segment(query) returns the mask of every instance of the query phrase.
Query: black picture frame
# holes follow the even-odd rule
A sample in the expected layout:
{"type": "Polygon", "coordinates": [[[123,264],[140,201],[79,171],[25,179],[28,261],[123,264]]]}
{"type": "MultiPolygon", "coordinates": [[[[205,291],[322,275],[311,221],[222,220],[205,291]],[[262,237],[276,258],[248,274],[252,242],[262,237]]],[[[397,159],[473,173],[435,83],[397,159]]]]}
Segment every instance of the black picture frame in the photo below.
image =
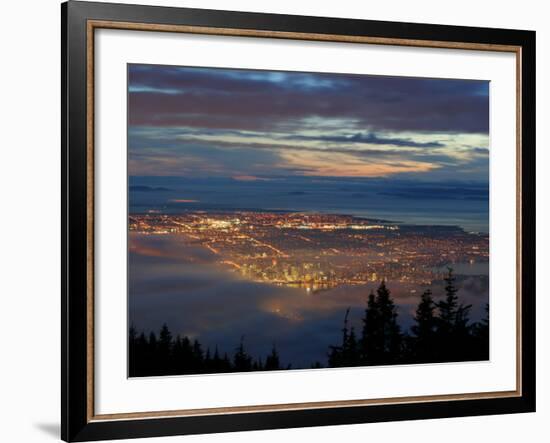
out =
{"type": "Polygon", "coordinates": [[[62,214],[62,294],[62,389],[61,434],[64,441],[81,441],[268,429],[484,415],[535,412],[535,143],[535,32],[529,31],[450,26],[223,11],[70,1],[61,5],[62,113],[62,214]],[[490,45],[508,45],[518,47],[521,55],[521,120],[518,125],[521,130],[520,158],[521,170],[521,232],[519,237],[521,254],[521,331],[519,346],[521,350],[521,394],[509,397],[434,401],[342,407],[330,407],[223,414],[110,420],[95,420],[90,416],[89,383],[89,338],[94,329],[89,320],[89,301],[87,297],[90,276],[89,253],[89,208],[87,201],[90,186],[87,155],[88,96],[87,43],[87,24],[90,20],[235,29],[325,35],[441,42],[457,42],[490,45]]]}

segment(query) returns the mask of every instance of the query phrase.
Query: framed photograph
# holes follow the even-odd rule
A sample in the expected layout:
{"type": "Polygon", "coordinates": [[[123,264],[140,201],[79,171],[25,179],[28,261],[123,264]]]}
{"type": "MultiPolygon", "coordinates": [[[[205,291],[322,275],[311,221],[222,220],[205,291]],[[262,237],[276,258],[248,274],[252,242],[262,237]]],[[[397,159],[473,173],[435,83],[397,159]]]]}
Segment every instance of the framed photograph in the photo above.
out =
{"type": "Polygon", "coordinates": [[[535,32],[524,31],[68,1],[62,5],[62,400],[62,439],[80,441],[526,412],[535,411],[535,32]]]}

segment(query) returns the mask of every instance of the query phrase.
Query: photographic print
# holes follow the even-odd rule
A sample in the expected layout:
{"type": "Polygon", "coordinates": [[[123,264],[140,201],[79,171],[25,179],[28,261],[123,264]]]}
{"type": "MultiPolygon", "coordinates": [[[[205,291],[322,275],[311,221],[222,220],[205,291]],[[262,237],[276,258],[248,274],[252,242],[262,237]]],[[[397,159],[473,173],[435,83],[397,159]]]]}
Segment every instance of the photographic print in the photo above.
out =
{"type": "Polygon", "coordinates": [[[489,360],[489,81],[475,80],[131,64],[128,68],[128,270],[129,338],[128,375],[132,377],[389,365],[489,360]]]}

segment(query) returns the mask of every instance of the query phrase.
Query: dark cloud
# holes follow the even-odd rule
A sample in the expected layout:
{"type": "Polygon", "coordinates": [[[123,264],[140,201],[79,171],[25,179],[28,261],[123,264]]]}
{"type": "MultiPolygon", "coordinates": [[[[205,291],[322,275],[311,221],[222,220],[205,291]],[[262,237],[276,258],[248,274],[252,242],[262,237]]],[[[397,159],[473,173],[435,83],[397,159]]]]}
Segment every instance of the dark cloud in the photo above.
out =
{"type": "Polygon", "coordinates": [[[471,148],[471,151],[476,153],[478,154],[487,155],[489,154],[489,150],[488,148],[480,147],[473,147],[475,148],[471,148]]]}
{"type": "Polygon", "coordinates": [[[132,192],[164,192],[171,191],[171,189],[164,187],[155,187],[140,185],[133,185],[135,186],[130,185],[129,187],[129,191],[132,192]]]}
{"type": "MultiPolygon", "coordinates": [[[[227,147],[238,148],[245,148],[253,150],[267,150],[275,154],[278,151],[297,150],[303,152],[312,152],[328,154],[335,153],[346,154],[359,157],[390,157],[403,156],[403,152],[390,150],[367,148],[362,148],[358,149],[354,148],[338,146],[317,147],[311,146],[296,146],[291,143],[283,145],[272,143],[248,142],[244,144],[240,142],[224,141],[220,141],[212,142],[193,139],[188,140],[196,145],[201,145],[222,151],[227,155],[227,151],[219,148],[227,147]]],[[[181,143],[181,147],[186,146],[184,137],[177,143],[181,143]]],[[[424,154],[413,152],[410,156],[421,156],[424,154]]],[[[442,155],[437,158],[449,159],[449,156],[442,155]]]]}
{"type": "Polygon", "coordinates": [[[129,119],[131,125],[178,126],[251,130],[272,130],[278,126],[309,118],[328,119],[344,119],[372,130],[488,133],[488,82],[463,80],[365,76],[342,74],[300,73],[129,65],[129,119]]]}
{"type": "Polygon", "coordinates": [[[388,145],[400,147],[421,148],[436,148],[446,146],[442,143],[438,142],[416,142],[409,138],[381,137],[372,132],[362,133],[359,132],[352,135],[344,136],[321,136],[317,137],[294,135],[286,137],[287,139],[294,140],[299,140],[322,141],[341,143],[361,143],[379,145],[388,145]]]}

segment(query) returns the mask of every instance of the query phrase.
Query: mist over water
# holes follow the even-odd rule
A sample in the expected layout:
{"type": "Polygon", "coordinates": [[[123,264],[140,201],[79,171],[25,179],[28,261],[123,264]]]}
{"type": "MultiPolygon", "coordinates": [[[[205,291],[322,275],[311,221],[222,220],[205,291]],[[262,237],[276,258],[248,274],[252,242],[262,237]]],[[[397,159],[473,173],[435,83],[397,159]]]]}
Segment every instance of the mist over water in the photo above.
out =
{"type": "MultiPolygon", "coordinates": [[[[180,334],[197,339],[212,352],[216,345],[221,353],[228,352],[231,356],[243,336],[246,350],[254,356],[266,356],[275,344],[284,365],[291,364],[293,368],[309,368],[316,360],[325,365],[329,346],[339,343],[345,310],[350,307],[350,323],[359,331],[368,293],[376,289],[378,282],[361,286],[344,286],[317,292],[309,292],[302,288],[292,288],[248,281],[215,262],[215,256],[203,247],[191,245],[182,235],[146,235],[129,233],[129,322],[141,331],[158,331],[165,322],[174,335],[180,334]]],[[[463,273],[457,268],[457,284],[460,301],[473,305],[471,318],[474,322],[483,316],[485,305],[488,301],[488,277],[483,269],[468,274],[464,271],[474,269],[465,264],[463,273]]],[[[398,307],[399,320],[404,331],[409,328],[421,293],[424,288],[388,281],[387,284],[398,307]]],[[[444,294],[442,281],[430,285],[436,299],[444,294]]]]}

